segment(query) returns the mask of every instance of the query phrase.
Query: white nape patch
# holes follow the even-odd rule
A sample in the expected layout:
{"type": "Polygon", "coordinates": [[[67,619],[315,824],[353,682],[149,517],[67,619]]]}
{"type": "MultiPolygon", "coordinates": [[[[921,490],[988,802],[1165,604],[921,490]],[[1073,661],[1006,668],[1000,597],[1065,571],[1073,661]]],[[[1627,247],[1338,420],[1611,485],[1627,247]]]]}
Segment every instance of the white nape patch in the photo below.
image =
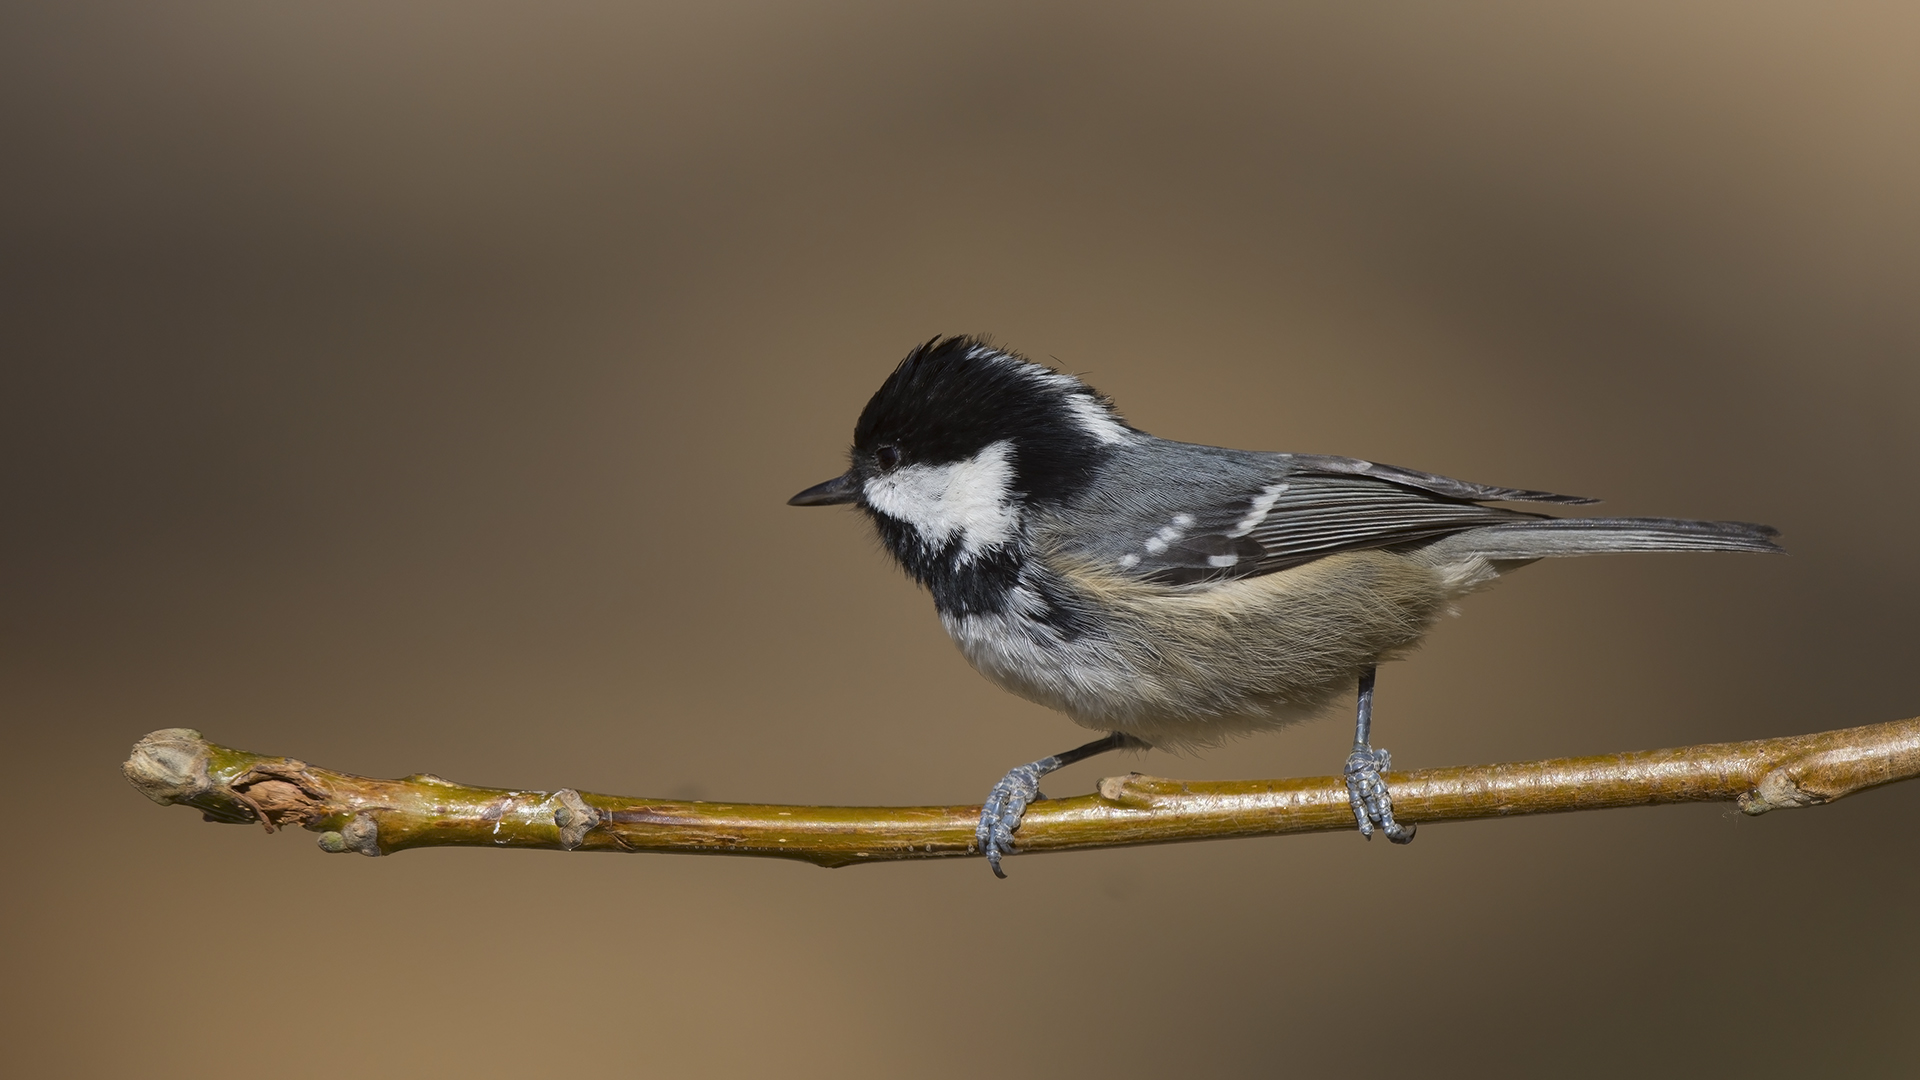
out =
{"type": "Polygon", "coordinates": [[[1058,372],[990,346],[976,345],[966,353],[968,359],[990,359],[1016,369],[1037,383],[1057,389],[1085,391],[1085,386],[1075,377],[1058,372]]]}
{"type": "Polygon", "coordinates": [[[1118,420],[1107,407],[1085,392],[1070,393],[1066,399],[1066,405],[1074,420],[1083,430],[1100,442],[1110,445],[1124,444],[1133,441],[1133,433],[1118,420]]]}
{"type": "Polygon", "coordinates": [[[1195,519],[1191,514],[1179,513],[1172,518],[1170,524],[1162,527],[1146,540],[1143,545],[1148,553],[1157,556],[1165,553],[1171,545],[1181,539],[1187,530],[1195,523],[1195,519]]]}
{"type": "Polygon", "coordinates": [[[928,547],[941,547],[958,535],[962,544],[961,559],[968,562],[990,547],[1006,542],[1017,532],[1021,518],[1020,509],[1012,494],[1013,469],[1011,461],[1012,442],[1004,439],[985,448],[971,458],[941,466],[909,465],[865,481],[866,502],[878,511],[914,527],[928,547]]]}
{"type": "Polygon", "coordinates": [[[967,352],[968,359],[991,359],[1015,368],[1038,385],[1066,392],[1065,405],[1073,420],[1084,431],[1103,444],[1118,445],[1134,441],[1136,437],[1088,387],[1077,377],[1053,370],[990,347],[976,345],[967,352]]]}
{"type": "Polygon", "coordinates": [[[1253,498],[1250,511],[1230,530],[1225,533],[1227,537],[1238,538],[1249,534],[1262,523],[1277,501],[1288,489],[1289,485],[1285,483],[1277,483],[1263,489],[1262,494],[1253,498]]]}

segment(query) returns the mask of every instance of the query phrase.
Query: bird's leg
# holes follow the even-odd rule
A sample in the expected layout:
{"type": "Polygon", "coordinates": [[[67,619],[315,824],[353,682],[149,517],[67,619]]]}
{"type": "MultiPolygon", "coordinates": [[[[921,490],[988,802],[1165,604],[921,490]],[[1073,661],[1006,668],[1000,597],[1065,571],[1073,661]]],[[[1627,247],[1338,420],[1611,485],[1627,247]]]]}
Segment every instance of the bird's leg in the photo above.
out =
{"type": "Polygon", "coordinates": [[[1416,826],[1399,824],[1393,819],[1391,800],[1382,774],[1391,767],[1391,758],[1386,750],[1373,748],[1370,743],[1370,725],[1376,669],[1370,666],[1360,675],[1354,745],[1343,771],[1351,805],[1361,834],[1370,841],[1376,825],[1392,843],[1406,844],[1414,838],[1416,826]]]}
{"type": "Polygon", "coordinates": [[[1105,752],[1122,749],[1148,749],[1148,744],[1135,737],[1115,731],[1105,737],[1061,754],[1044,758],[1012,769],[994,786],[984,804],[976,831],[976,844],[986,856],[995,875],[1001,878],[1007,877],[1001,867],[1001,858],[1014,850],[1014,837],[1029,803],[1046,798],[1037,790],[1040,778],[1059,769],[1105,752]]]}

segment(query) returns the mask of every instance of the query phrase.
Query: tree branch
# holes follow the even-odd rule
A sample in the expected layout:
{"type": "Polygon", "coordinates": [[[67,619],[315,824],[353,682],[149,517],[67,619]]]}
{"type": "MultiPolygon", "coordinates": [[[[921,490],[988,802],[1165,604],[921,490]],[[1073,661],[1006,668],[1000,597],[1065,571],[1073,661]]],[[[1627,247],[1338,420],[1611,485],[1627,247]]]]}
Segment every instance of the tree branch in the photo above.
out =
{"type": "MultiPolygon", "coordinates": [[[[564,789],[552,792],[475,788],[421,773],[398,780],[371,779],[210,744],[190,728],[156,730],[138,742],[123,769],[134,786],[157,803],[194,806],[210,821],[303,827],[319,833],[322,850],[380,855],[416,847],[467,846],[746,855],[791,858],[831,867],[877,861],[972,856],[979,807],[832,807],[700,802],[600,795],[564,789]]],[[[1865,789],[1920,775],[1920,718],[1808,735],[1601,756],[1393,773],[1388,778],[1397,817],[1418,823],[1673,803],[1735,800],[1746,814],[1825,803],[1865,789]]],[[[1018,834],[1021,852],[1035,852],[1350,829],[1355,825],[1341,778],[1189,782],[1134,774],[1101,780],[1097,794],[1033,803],[1018,834]]]]}

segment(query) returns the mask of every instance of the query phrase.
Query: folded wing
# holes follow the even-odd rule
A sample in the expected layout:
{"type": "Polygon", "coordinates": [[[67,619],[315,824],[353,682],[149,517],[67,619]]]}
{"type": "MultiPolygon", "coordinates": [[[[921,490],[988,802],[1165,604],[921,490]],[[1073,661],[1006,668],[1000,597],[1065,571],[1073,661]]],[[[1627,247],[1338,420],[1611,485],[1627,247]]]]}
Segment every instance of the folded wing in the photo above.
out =
{"type": "Polygon", "coordinates": [[[1504,501],[1579,505],[1595,500],[1546,492],[1483,485],[1357,459],[1303,455],[1273,455],[1274,470],[1259,483],[1174,514],[1120,559],[1124,569],[1164,584],[1188,584],[1256,576],[1297,566],[1331,554],[1441,541],[1467,555],[1501,559],[1523,559],[1620,551],[1778,551],[1769,528],[1741,523],[1683,521],[1672,519],[1560,519],[1482,503],[1504,501]]]}

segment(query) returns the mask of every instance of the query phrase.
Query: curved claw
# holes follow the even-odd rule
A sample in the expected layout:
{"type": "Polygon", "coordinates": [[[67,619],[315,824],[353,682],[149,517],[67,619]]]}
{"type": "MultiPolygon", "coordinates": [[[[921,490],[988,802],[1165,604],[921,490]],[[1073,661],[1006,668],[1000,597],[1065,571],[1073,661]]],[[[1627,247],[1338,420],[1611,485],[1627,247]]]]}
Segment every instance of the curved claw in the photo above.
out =
{"type": "Polygon", "coordinates": [[[1064,753],[1047,757],[1012,769],[994,786],[983,806],[976,832],[976,844],[988,860],[995,875],[1003,880],[1006,876],[1001,866],[1001,858],[1015,850],[1014,837],[1029,804],[1045,798],[1038,790],[1038,779],[1061,768],[1111,750],[1128,748],[1145,750],[1149,745],[1137,737],[1114,731],[1107,736],[1064,753]]]}
{"type": "Polygon", "coordinates": [[[1042,798],[1038,790],[1039,778],[1050,770],[1043,767],[1048,762],[1042,761],[1019,766],[1009,771],[991,790],[983,806],[979,823],[976,829],[976,843],[988,860],[994,875],[1003,879],[1007,876],[1001,866],[1001,858],[1015,850],[1014,837],[1029,804],[1042,798]]]}
{"type": "Polygon", "coordinates": [[[1360,834],[1370,841],[1376,825],[1393,844],[1406,844],[1412,841],[1417,830],[1415,825],[1402,825],[1394,820],[1390,796],[1382,774],[1391,767],[1391,756],[1386,750],[1363,747],[1355,750],[1347,759],[1344,774],[1350,802],[1360,834]]]}

